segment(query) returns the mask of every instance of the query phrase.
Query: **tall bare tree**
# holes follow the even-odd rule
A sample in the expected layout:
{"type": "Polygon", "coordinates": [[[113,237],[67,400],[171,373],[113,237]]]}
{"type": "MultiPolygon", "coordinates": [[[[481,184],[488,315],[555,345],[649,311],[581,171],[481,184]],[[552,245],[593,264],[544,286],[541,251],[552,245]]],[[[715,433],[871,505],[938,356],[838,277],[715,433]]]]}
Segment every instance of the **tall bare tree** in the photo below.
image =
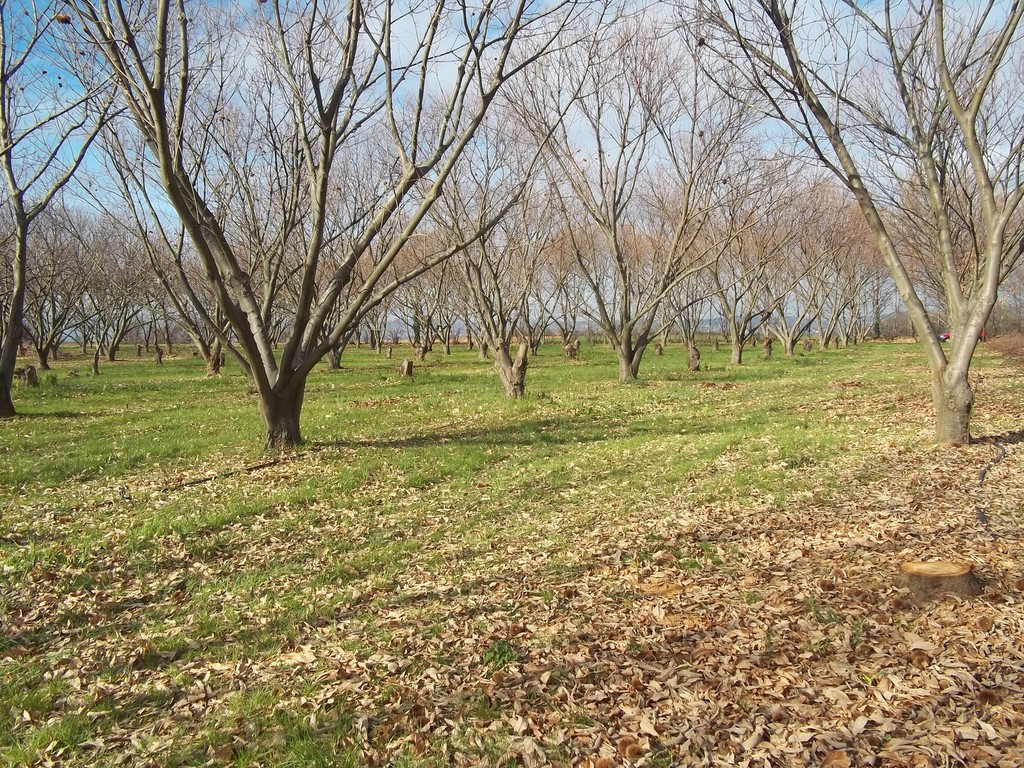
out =
{"type": "Polygon", "coordinates": [[[16,415],[11,388],[18,350],[22,341],[30,231],[33,224],[76,173],[108,113],[110,103],[86,69],[92,58],[77,49],[69,34],[70,20],[61,1],[31,3],[0,0],[0,158],[6,191],[4,202],[12,226],[10,274],[0,325],[0,418],[16,415]],[[76,59],[83,77],[80,81],[69,75],[68,59],[76,59]]]}
{"type": "Polygon", "coordinates": [[[531,301],[544,254],[554,241],[554,217],[545,215],[551,208],[540,179],[531,173],[533,164],[531,154],[514,136],[489,130],[482,133],[473,151],[433,213],[437,228],[453,243],[471,243],[459,251],[452,263],[462,280],[463,293],[479,340],[493,349],[495,369],[509,398],[522,398],[525,393],[525,380],[529,354],[547,318],[544,312],[536,313],[531,301]],[[494,218],[498,222],[478,239],[471,236],[494,218]],[[517,352],[511,351],[515,335],[520,335],[521,342],[517,352]]]}
{"type": "Polygon", "coordinates": [[[652,8],[598,28],[591,51],[571,51],[543,72],[535,71],[531,91],[521,100],[527,123],[547,129],[553,104],[567,88],[578,88],[581,96],[548,145],[548,174],[561,196],[566,241],[589,287],[592,320],[601,328],[618,355],[620,381],[634,381],[648,345],[658,333],[659,307],[673,288],[700,269],[708,254],[704,229],[720,197],[719,179],[740,151],[745,127],[743,111],[721,99],[699,71],[694,52],[675,48],[652,8]]]}
{"type": "Polygon", "coordinates": [[[29,237],[29,246],[32,257],[26,266],[26,287],[24,311],[24,328],[35,349],[39,365],[43,369],[50,369],[49,361],[57,356],[61,343],[69,338],[81,318],[78,310],[86,292],[91,271],[90,259],[86,256],[80,234],[90,223],[89,217],[63,204],[54,204],[36,218],[29,237]]]}
{"type": "Polygon", "coordinates": [[[285,447],[301,442],[300,421],[306,381],[312,369],[397,283],[384,281],[393,261],[432,206],[498,93],[520,72],[566,38],[563,34],[586,4],[574,2],[481,2],[474,4],[367,2],[325,4],[309,0],[279,0],[235,6],[186,0],[73,0],[85,39],[100,50],[111,68],[135,131],[141,135],[167,201],[191,238],[219,305],[231,325],[257,393],[269,448],[285,447]],[[390,248],[364,276],[339,317],[335,307],[358,272],[356,267],[382,229],[394,219],[400,222],[390,248]],[[257,239],[236,220],[240,198],[257,199],[270,186],[276,204],[258,207],[268,238],[257,239]],[[361,201],[351,218],[328,229],[330,193],[339,190],[361,201]],[[344,240],[345,257],[326,266],[323,251],[331,236],[344,240]],[[264,300],[273,280],[292,280],[292,287],[268,308],[264,300]],[[374,157],[377,166],[355,177],[349,173],[356,157],[374,157]],[[264,146],[249,146],[238,134],[252,131],[273,140],[264,146]],[[281,331],[281,346],[275,346],[275,327],[281,331]]]}
{"type": "Polygon", "coordinates": [[[938,442],[968,443],[974,393],[967,377],[979,336],[996,301],[1000,284],[1021,257],[1020,203],[1024,196],[1024,108],[1020,79],[1024,50],[1020,35],[1024,3],[968,3],[951,8],[942,0],[926,0],[920,3],[790,2],[783,0],[727,0],[703,4],[702,40],[720,50],[723,60],[749,76],[749,84],[769,99],[772,113],[851,191],[868,223],[901,296],[929,364],[938,442]],[[916,224],[925,228],[928,252],[937,264],[953,337],[948,352],[939,341],[922,286],[910,266],[911,255],[897,230],[906,219],[905,190],[909,184],[926,203],[916,224]],[[976,235],[967,249],[956,233],[966,200],[973,211],[976,235]]]}

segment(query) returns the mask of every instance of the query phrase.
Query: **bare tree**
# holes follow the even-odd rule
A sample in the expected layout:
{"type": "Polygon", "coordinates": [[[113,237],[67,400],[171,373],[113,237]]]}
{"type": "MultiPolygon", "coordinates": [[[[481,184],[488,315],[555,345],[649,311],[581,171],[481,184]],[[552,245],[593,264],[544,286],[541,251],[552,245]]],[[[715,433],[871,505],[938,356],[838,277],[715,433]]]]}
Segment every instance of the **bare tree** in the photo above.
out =
{"type": "Polygon", "coordinates": [[[183,0],[79,0],[74,3],[86,37],[108,60],[135,129],[142,137],[167,199],[190,237],[218,303],[230,323],[258,396],[269,448],[286,447],[301,441],[299,424],[307,377],[315,365],[398,283],[384,281],[395,258],[431,208],[494,99],[507,82],[554,46],[582,3],[483,2],[473,9],[440,3],[406,7],[385,2],[327,5],[301,0],[275,0],[242,8],[183,0]],[[339,318],[335,307],[358,272],[356,267],[382,229],[393,220],[400,222],[390,248],[366,274],[339,318]],[[247,196],[257,201],[267,184],[273,186],[275,205],[257,207],[269,237],[258,239],[232,216],[242,216],[236,201],[247,196]],[[338,189],[363,201],[355,216],[328,231],[329,195],[338,189]],[[349,159],[370,155],[379,162],[370,177],[351,177],[349,159]],[[328,266],[322,256],[329,237],[345,239],[345,258],[328,266]],[[239,133],[258,130],[273,142],[263,150],[238,139],[239,133]],[[285,278],[296,286],[268,304],[263,299],[285,278]],[[442,65],[451,77],[443,82],[436,74],[442,65]]]}
{"type": "Polygon", "coordinates": [[[146,306],[146,294],[151,293],[155,280],[136,238],[131,237],[116,223],[100,217],[82,232],[77,233],[85,251],[89,254],[88,259],[81,267],[89,275],[81,301],[82,325],[86,327],[97,345],[97,354],[103,354],[108,362],[115,361],[119,348],[129,334],[139,326],[146,306]]]}
{"type": "Polygon", "coordinates": [[[1024,191],[1024,105],[1021,100],[1021,63],[1024,57],[1019,33],[1024,3],[963,4],[952,10],[943,2],[865,4],[850,0],[834,3],[793,3],[780,0],[726,0],[719,5],[703,4],[706,37],[716,28],[722,37],[712,40],[729,64],[749,75],[750,83],[769,99],[773,113],[852,193],[869,225],[909,315],[930,367],[937,441],[958,444],[970,441],[970,417],[975,395],[967,377],[977,342],[998,296],[998,287],[1021,256],[1021,231],[1015,224],[1024,191]],[[928,202],[917,222],[927,233],[928,250],[936,261],[954,338],[946,354],[927,306],[923,286],[910,267],[910,255],[897,230],[907,214],[902,199],[909,184],[928,202]],[[975,212],[973,245],[966,249],[957,236],[967,200],[975,212]]]}
{"type": "Polygon", "coordinates": [[[790,247],[801,230],[801,222],[796,214],[800,210],[796,202],[804,189],[795,178],[785,160],[752,160],[742,168],[735,168],[727,181],[730,193],[715,217],[718,231],[711,230],[711,236],[719,245],[718,258],[709,273],[712,291],[731,345],[731,363],[742,364],[744,347],[759,333],[767,333],[769,319],[779,310],[787,294],[803,275],[791,276],[788,284],[779,284],[790,247]]]}
{"type": "Polygon", "coordinates": [[[16,415],[10,392],[18,351],[22,340],[31,226],[79,169],[91,144],[108,113],[109,104],[87,76],[80,82],[69,76],[66,58],[79,59],[78,66],[87,67],[89,56],[75,56],[79,52],[67,33],[69,19],[61,2],[24,3],[0,0],[0,157],[6,189],[5,204],[12,224],[11,273],[0,322],[0,418],[16,415]]]}
{"type": "Polygon", "coordinates": [[[77,232],[88,226],[88,217],[61,204],[50,206],[37,217],[29,236],[29,246],[32,258],[26,266],[26,288],[24,314],[24,327],[35,349],[40,368],[48,371],[50,360],[57,356],[60,345],[76,327],[80,321],[79,307],[87,288],[89,275],[88,260],[77,232]]]}
{"type": "Polygon", "coordinates": [[[544,254],[554,239],[553,218],[544,214],[551,209],[540,180],[531,174],[534,159],[513,136],[490,130],[484,132],[439,205],[433,211],[437,228],[453,243],[471,243],[459,251],[452,263],[461,278],[463,292],[480,341],[494,350],[494,366],[508,398],[524,397],[528,355],[536,342],[534,335],[542,331],[547,318],[531,316],[531,299],[544,254]],[[475,240],[471,236],[492,220],[497,222],[475,240]],[[517,334],[523,339],[514,357],[510,349],[517,334]]]}
{"type": "Polygon", "coordinates": [[[767,322],[770,332],[783,344],[786,356],[793,355],[797,341],[817,322],[819,343],[824,349],[862,294],[860,283],[865,255],[865,228],[857,211],[851,209],[827,183],[819,181],[793,201],[795,211],[793,238],[771,281],[772,293],[782,298],[778,309],[767,322]]]}
{"type": "Polygon", "coordinates": [[[580,97],[549,143],[548,173],[561,198],[566,243],[587,283],[593,321],[601,328],[618,355],[620,381],[634,381],[647,347],[658,332],[659,307],[667,295],[705,263],[702,232],[719,195],[718,179],[740,149],[738,138],[744,130],[740,110],[716,105],[717,96],[694,79],[700,76],[692,56],[671,46],[653,10],[598,28],[591,51],[576,50],[564,56],[542,73],[535,71],[532,87],[522,100],[526,123],[548,130],[554,106],[567,88],[578,88],[580,97]]]}
{"type": "Polygon", "coordinates": [[[589,291],[586,280],[575,257],[570,239],[564,231],[559,231],[549,248],[543,251],[541,264],[534,285],[532,298],[543,310],[549,321],[559,332],[563,346],[570,344],[577,334],[579,324],[589,297],[589,291]]]}

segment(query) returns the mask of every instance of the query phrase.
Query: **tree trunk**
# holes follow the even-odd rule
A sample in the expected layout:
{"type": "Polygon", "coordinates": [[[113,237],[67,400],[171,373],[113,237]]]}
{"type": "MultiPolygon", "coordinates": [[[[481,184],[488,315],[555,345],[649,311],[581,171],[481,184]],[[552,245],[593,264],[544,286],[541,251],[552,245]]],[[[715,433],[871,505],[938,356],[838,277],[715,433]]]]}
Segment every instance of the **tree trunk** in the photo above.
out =
{"type": "Polygon", "coordinates": [[[48,346],[44,346],[36,350],[40,369],[45,370],[50,370],[49,359],[50,354],[48,346]]]}
{"type": "Polygon", "coordinates": [[[494,365],[502,382],[507,396],[514,399],[521,399],[525,394],[525,382],[529,353],[529,345],[524,342],[519,347],[514,361],[511,357],[506,344],[501,344],[495,347],[494,365]]]}
{"type": "Polygon", "coordinates": [[[0,418],[10,418],[17,415],[11,396],[11,383],[13,380],[13,373],[10,381],[8,381],[6,376],[0,375],[0,418]]]}
{"type": "Polygon", "coordinates": [[[743,352],[743,346],[742,342],[733,339],[731,346],[731,364],[738,365],[742,364],[743,352]]]}
{"type": "Polygon", "coordinates": [[[107,361],[112,363],[116,361],[116,356],[117,350],[116,346],[112,343],[107,351],[106,357],[107,361]]]}
{"type": "Polygon", "coordinates": [[[328,357],[328,370],[339,370],[340,368],[341,352],[339,347],[333,347],[328,352],[327,359],[328,357]]]}
{"type": "MultiPolygon", "coordinates": [[[[25,293],[26,255],[28,247],[28,220],[23,217],[20,205],[23,201],[19,198],[15,207],[15,223],[16,237],[14,245],[14,257],[12,261],[12,280],[10,297],[6,303],[6,316],[0,322],[0,328],[7,328],[7,333],[0,333],[0,403],[0,417],[6,418],[15,416],[16,412],[11,395],[14,371],[17,366],[17,355],[22,341],[21,330],[23,326],[25,293]]],[[[7,202],[13,204],[13,198],[7,202]]]]}
{"type": "Polygon", "coordinates": [[[101,347],[97,344],[93,357],[92,370],[94,375],[100,375],[99,363],[101,352],[101,347]]]}
{"type": "Polygon", "coordinates": [[[973,393],[966,375],[947,369],[944,374],[933,375],[932,386],[933,403],[936,411],[936,440],[941,443],[958,445],[970,443],[970,419],[973,402],[973,393]]]}
{"type": "Polygon", "coordinates": [[[626,346],[618,346],[617,350],[619,361],[619,379],[620,383],[631,383],[636,381],[639,369],[646,346],[646,344],[638,346],[632,350],[626,346]]]}
{"type": "Polygon", "coordinates": [[[488,353],[489,345],[485,340],[481,339],[479,341],[479,346],[478,355],[480,360],[488,360],[488,353]]]}
{"type": "Polygon", "coordinates": [[[791,357],[795,355],[795,350],[796,340],[792,338],[786,338],[784,346],[784,356],[791,357]]]}
{"type": "Polygon", "coordinates": [[[260,412],[265,424],[266,434],[266,447],[267,451],[287,449],[301,444],[300,418],[304,394],[304,381],[302,386],[295,386],[292,393],[280,394],[273,392],[260,394],[260,412]]]}
{"type": "Polygon", "coordinates": [[[700,366],[701,356],[699,350],[695,345],[690,345],[688,353],[688,371],[695,372],[699,370],[700,366]]]}
{"type": "Polygon", "coordinates": [[[223,364],[222,344],[217,338],[212,345],[206,350],[204,350],[204,358],[208,377],[216,377],[220,375],[223,364]]]}

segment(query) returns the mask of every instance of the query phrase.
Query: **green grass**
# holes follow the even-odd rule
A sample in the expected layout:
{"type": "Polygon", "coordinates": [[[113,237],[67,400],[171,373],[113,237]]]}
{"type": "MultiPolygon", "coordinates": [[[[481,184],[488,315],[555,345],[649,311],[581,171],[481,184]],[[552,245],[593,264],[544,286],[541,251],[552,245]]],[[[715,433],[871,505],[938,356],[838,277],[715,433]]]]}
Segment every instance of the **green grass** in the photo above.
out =
{"type": "MultiPolygon", "coordinates": [[[[552,345],[530,362],[525,401],[506,401],[491,366],[466,350],[430,356],[410,382],[397,379],[392,362],[366,350],[348,350],[342,371],[318,370],[310,380],[303,415],[304,446],[268,466],[255,402],[233,365],[219,379],[208,379],[198,358],[171,359],[163,365],[131,359],[103,366],[100,377],[69,353],[37,390],[16,390],[17,418],[0,423],[0,615],[6,619],[0,645],[0,765],[30,764],[58,751],[67,764],[108,766],[126,749],[140,760],[150,749],[161,765],[361,765],[360,719],[367,704],[356,694],[322,701],[312,680],[345,663],[378,681],[388,678],[387,663],[373,658],[408,640],[393,614],[412,615],[421,635],[441,643],[450,612],[445,595],[486,596],[494,567],[515,562],[524,549],[539,555],[537,571],[550,581],[536,599],[555,606],[565,585],[588,567],[575,555],[580,533],[629,522],[634,506],[685,503],[729,510],[733,505],[775,505],[836,492],[836,455],[848,453],[866,480],[874,470],[871,458],[852,449],[864,435],[885,428],[894,447],[915,445],[928,427],[926,377],[916,347],[881,344],[729,365],[726,352],[704,352],[705,371],[687,375],[683,348],[645,359],[639,386],[620,386],[612,354],[602,345],[583,346],[579,363],[568,363],[552,345]],[[343,656],[291,675],[275,659],[330,641],[343,656]],[[210,688],[200,713],[168,719],[170,705],[196,684],[210,688]],[[122,746],[94,753],[85,743],[99,738],[122,746]],[[48,670],[70,668],[78,675],[53,676],[48,670]]],[[[630,543],[632,561],[641,567],[672,546],[681,572],[731,574],[736,557],[710,540],[677,545],[655,538],[630,543]]],[[[492,634],[483,613],[476,674],[484,677],[525,664],[525,643],[492,634]]],[[[426,765],[442,762],[440,742],[391,754],[395,764],[426,765]]],[[[495,718],[491,700],[474,693],[461,705],[470,721],[495,718]]],[[[498,759],[507,734],[495,732],[475,748],[498,759]]],[[[832,608],[808,599],[804,609],[819,622],[832,622],[832,608]]],[[[454,658],[462,651],[439,645],[436,659],[454,658]]],[[[993,417],[981,429],[1010,429],[1013,425],[993,417]]],[[[490,609],[516,617],[514,601],[490,609]]],[[[744,604],[758,604],[759,592],[747,590],[744,604]]]]}

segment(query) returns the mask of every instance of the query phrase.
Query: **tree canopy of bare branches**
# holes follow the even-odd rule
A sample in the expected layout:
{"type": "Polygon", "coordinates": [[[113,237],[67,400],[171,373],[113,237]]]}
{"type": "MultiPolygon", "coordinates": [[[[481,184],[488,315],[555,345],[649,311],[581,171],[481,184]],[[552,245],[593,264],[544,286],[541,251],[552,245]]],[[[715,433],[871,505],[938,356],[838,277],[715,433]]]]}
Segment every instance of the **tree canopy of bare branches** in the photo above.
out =
{"type": "Polygon", "coordinates": [[[998,287],[1021,257],[1020,203],[1024,195],[1024,103],[1021,91],[1022,44],[1019,33],[1024,3],[948,4],[944,2],[862,4],[852,0],[801,4],[779,0],[727,0],[701,4],[702,41],[716,48],[727,63],[748,75],[748,86],[768,99],[769,110],[851,191],[867,221],[908,312],[931,369],[937,440],[949,443],[968,443],[974,393],[967,378],[975,348],[998,296],[998,287]],[[953,336],[948,355],[939,341],[919,268],[923,260],[931,263],[932,285],[939,282],[953,336]]]}

